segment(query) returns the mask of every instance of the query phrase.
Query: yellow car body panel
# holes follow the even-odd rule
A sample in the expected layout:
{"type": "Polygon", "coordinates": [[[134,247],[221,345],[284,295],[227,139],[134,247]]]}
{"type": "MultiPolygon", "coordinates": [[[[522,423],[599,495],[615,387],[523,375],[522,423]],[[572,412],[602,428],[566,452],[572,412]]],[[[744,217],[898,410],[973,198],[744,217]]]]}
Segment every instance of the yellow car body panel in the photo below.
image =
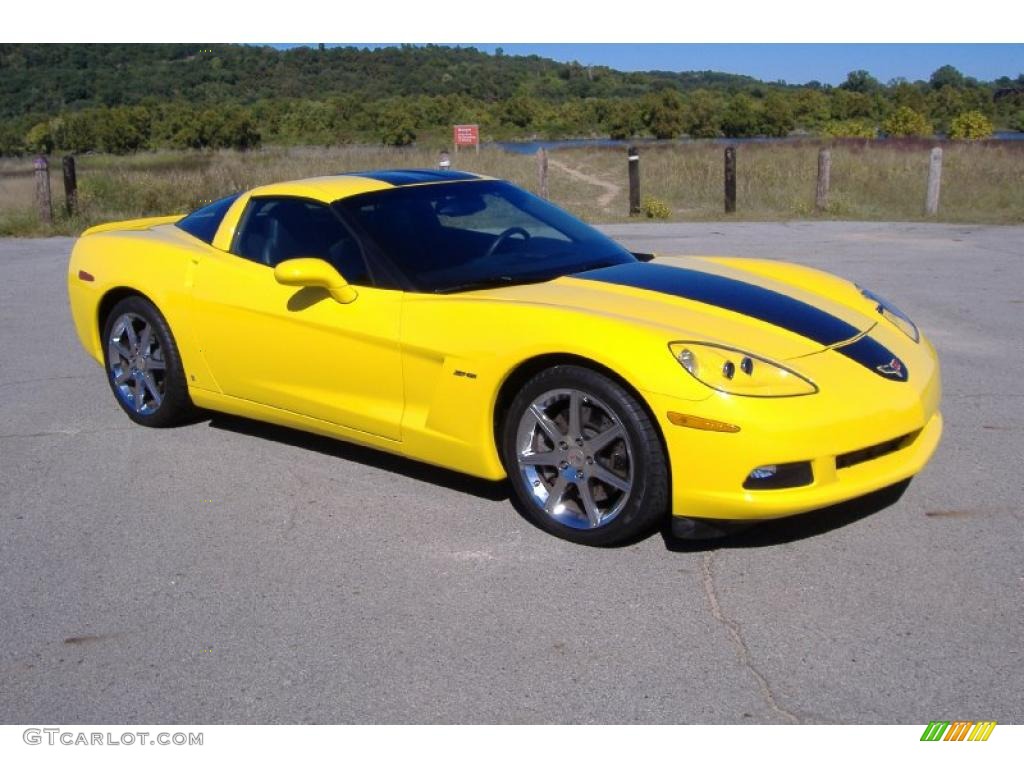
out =
{"type": "Polygon", "coordinates": [[[357,301],[350,305],[332,300],[323,289],[290,287],[275,282],[273,270],[230,254],[211,252],[195,267],[193,300],[204,321],[196,326],[192,334],[217,390],[228,396],[257,403],[273,403],[286,410],[397,441],[403,405],[401,352],[398,345],[402,292],[360,287],[357,301]]]}
{"type": "Polygon", "coordinates": [[[81,236],[95,235],[104,232],[120,232],[149,230],[158,225],[175,223],[183,217],[179,215],[140,218],[138,219],[107,223],[96,225],[85,230],[81,236]]]}
{"type": "Polygon", "coordinates": [[[895,352],[911,373],[908,381],[891,381],[827,346],[749,315],[692,299],[626,285],[568,276],[542,283],[441,295],[355,286],[357,298],[347,305],[334,300],[322,289],[281,285],[269,268],[228,252],[247,202],[252,197],[289,195],[326,202],[390,186],[376,179],[348,175],[271,185],[241,195],[228,210],[209,245],[174,226],[177,216],[93,227],[75,244],[68,270],[71,312],[82,345],[102,365],[101,312],[126,291],[141,293],[159,307],[175,336],[193,400],[197,405],[356,442],[494,481],[505,476],[495,436],[506,385],[521,367],[541,358],[580,360],[621,380],[641,398],[659,428],[671,469],[672,514],[686,517],[749,520],[799,513],[867,493],[911,477],[925,465],[942,434],[938,357],[926,338],[916,343],[882,317],[851,282],[805,267],[768,261],[715,257],[667,258],[656,262],[748,283],[820,309],[895,352]],[[815,384],[818,394],[795,397],[746,397],[715,391],[685,371],[668,347],[680,340],[738,347],[792,368],[815,384]],[[810,461],[814,479],[809,485],[775,490],[746,490],[743,481],[758,466],[810,461]],[[677,426],[670,413],[739,427],[733,433],[677,426]],[[888,443],[884,455],[872,456],[870,449],[888,443]]]}
{"type": "Polygon", "coordinates": [[[100,336],[101,328],[99,320],[102,300],[123,291],[135,292],[147,297],[159,308],[175,334],[185,369],[190,374],[190,383],[209,383],[205,368],[193,339],[194,323],[192,315],[192,283],[196,264],[208,251],[208,247],[161,217],[157,219],[133,221],[128,229],[109,228],[80,238],[74,247],[69,265],[68,284],[71,313],[80,341],[92,357],[102,364],[104,359],[100,336]],[[88,274],[92,280],[81,279],[80,272],[88,274]]]}

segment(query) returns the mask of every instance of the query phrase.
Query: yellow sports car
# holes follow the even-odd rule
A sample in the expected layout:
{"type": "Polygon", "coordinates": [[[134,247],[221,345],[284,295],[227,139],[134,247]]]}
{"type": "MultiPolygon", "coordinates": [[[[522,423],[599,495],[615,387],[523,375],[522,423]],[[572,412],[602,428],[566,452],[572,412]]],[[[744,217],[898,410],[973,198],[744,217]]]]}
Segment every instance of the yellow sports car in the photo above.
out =
{"type": "Polygon", "coordinates": [[[667,519],[679,535],[715,529],[715,521],[756,521],[815,509],[895,484],[918,473],[936,448],[941,432],[939,364],[934,349],[905,314],[878,295],[832,275],[793,264],[736,258],[697,257],[663,260],[630,252],[555,206],[504,181],[453,171],[390,170],[336,175],[275,184],[225,198],[190,214],[101,225],[86,231],[73,248],[68,277],[71,310],[80,340],[104,368],[116,400],[133,421],[155,428],[177,424],[199,406],[347,440],[509,485],[537,526],[577,543],[606,546],[637,539],[667,519]]]}

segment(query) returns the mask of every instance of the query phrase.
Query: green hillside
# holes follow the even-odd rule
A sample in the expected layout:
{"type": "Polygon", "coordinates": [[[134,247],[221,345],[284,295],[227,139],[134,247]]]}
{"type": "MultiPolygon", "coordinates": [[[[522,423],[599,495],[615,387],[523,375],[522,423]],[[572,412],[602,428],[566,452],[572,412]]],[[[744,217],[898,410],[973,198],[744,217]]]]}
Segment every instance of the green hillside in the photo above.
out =
{"type": "MultiPolygon", "coordinates": [[[[0,44],[0,154],[56,150],[124,152],[153,148],[251,147],[260,144],[337,144],[369,141],[401,146],[429,136],[443,141],[452,122],[480,122],[485,139],[576,136],[785,136],[795,130],[831,135],[918,134],[950,130],[959,116],[975,112],[995,127],[1024,128],[1024,76],[981,83],[947,66],[937,71],[928,81],[879,83],[867,72],[853,72],[840,87],[767,83],[748,77],[712,72],[625,72],[529,56],[490,55],[472,48],[413,46],[366,49],[349,47],[280,49],[239,45],[179,44],[0,44]]],[[[961,124],[980,136],[987,127],[975,118],[961,124]]]]}

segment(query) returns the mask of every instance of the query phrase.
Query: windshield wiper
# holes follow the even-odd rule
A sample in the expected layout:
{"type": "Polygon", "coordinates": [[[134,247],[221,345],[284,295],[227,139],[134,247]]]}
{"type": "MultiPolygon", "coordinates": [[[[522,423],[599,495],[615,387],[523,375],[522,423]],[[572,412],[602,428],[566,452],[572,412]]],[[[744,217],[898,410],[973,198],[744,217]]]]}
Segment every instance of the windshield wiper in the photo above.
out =
{"type": "Polygon", "coordinates": [[[547,274],[543,275],[523,276],[501,275],[494,276],[475,281],[449,286],[444,286],[433,289],[433,293],[440,294],[456,293],[481,289],[545,282],[559,276],[547,274]]]}

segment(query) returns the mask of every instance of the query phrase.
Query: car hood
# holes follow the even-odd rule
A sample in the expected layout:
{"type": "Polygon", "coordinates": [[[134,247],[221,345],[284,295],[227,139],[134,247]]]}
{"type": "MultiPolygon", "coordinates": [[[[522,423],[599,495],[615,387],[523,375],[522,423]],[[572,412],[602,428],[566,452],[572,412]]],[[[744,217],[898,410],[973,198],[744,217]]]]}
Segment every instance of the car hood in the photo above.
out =
{"type": "MultiPolygon", "coordinates": [[[[852,307],[848,295],[834,298],[791,281],[777,279],[735,267],[721,261],[695,257],[673,259],[671,263],[632,263],[594,270],[546,282],[485,291],[490,300],[544,304],[659,326],[680,340],[706,340],[752,349],[780,360],[791,359],[846,344],[864,335],[876,323],[871,314],[852,307]]],[[[839,287],[857,295],[855,287],[837,278],[831,278],[839,287]]],[[[474,292],[478,299],[485,292],[474,292]]]]}

